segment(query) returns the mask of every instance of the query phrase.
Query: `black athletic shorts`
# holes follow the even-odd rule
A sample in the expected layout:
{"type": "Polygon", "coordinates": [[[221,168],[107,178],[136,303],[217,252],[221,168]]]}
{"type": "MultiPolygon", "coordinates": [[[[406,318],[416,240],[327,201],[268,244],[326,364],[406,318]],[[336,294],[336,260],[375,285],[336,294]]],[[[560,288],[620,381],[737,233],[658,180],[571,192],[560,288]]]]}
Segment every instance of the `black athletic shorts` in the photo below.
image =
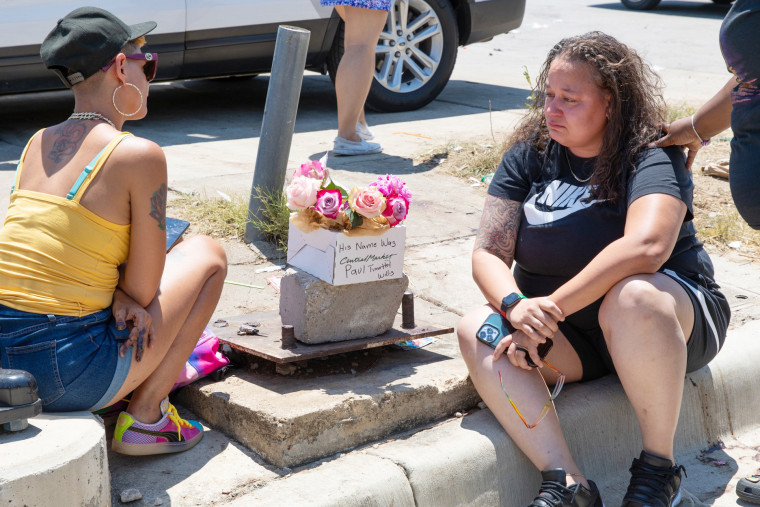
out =
{"type": "MultiPolygon", "coordinates": [[[[717,354],[724,342],[730,319],[730,310],[728,302],[715,283],[700,284],[670,270],[663,270],[662,272],[676,281],[685,289],[691,300],[694,308],[694,324],[690,339],[687,344],[687,372],[697,370],[710,362],[717,354]]],[[[614,365],[607,349],[603,334],[598,322],[598,314],[602,299],[568,317],[562,322],[558,323],[559,328],[573,347],[581,360],[583,371],[582,381],[589,381],[615,372],[614,365]]]]}

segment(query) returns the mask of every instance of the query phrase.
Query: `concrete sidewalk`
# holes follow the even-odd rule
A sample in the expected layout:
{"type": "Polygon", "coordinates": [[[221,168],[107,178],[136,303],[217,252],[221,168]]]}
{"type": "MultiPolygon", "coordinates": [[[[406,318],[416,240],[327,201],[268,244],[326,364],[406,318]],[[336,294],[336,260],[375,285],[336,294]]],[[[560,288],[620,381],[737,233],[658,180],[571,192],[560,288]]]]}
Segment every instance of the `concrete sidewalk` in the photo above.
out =
{"type": "MultiPolygon", "coordinates": [[[[143,506],[159,500],[178,505],[384,505],[448,506],[461,505],[524,505],[535,495],[540,479],[537,471],[512,443],[487,409],[479,409],[472,401],[430,425],[397,432],[349,450],[297,466],[274,466],[214,429],[200,445],[183,455],[139,459],[109,454],[114,501],[125,488],[136,487],[144,494],[143,506]]],[[[760,287],[760,268],[716,257],[717,276],[732,304],[737,325],[730,331],[724,350],[711,365],[687,376],[676,443],[677,457],[689,474],[684,484],[691,505],[735,505],[734,482],[757,469],[756,449],[760,442],[756,413],[760,395],[756,387],[756,366],[760,360],[759,321],[755,320],[760,294],[752,287],[760,287]],[[726,447],[704,454],[720,440],[726,447]]],[[[360,376],[345,373],[326,377],[257,375],[240,371],[222,382],[201,381],[185,388],[178,398],[198,413],[207,413],[217,429],[230,434],[229,427],[246,427],[260,416],[240,411],[240,405],[249,405],[266,414],[278,414],[275,423],[279,428],[297,420],[316,442],[322,437],[317,425],[301,418],[312,407],[324,407],[322,418],[334,416],[336,435],[351,435],[352,427],[368,417],[364,427],[382,428],[383,424],[365,407],[402,400],[422,410],[421,401],[408,393],[420,392],[429,398],[469,400],[476,396],[458,352],[453,334],[416,353],[415,368],[398,370],[398,352],[382,358],[360,376]],[[273,411],[278,402],[298,415],[273,411]],[[341,383],[352,386],[344,392],[335,387],[341,383]],[[388,379],[400,371],[406,371],[401,378],[388,379]],[[430,361],[433,355],[450,359],[430,361]]],[[[639,433],[632,410],[616,377],[607,377],[594,382],[567,386],[556,402],[565,433],[581,469],[600,486],[607,505],[618,505],[627,485],[630,462],[640,449],[639,433]]],[[[354,445],[346,440],[344,449],[354,445]]],[[[463,251],[472,245],[466,240],[463,251]]]]}
{"type": "MultiPolygon", "coordinates": [[[[488,410],[479,410],[453,335],[419,351],[386,353],[357,377],[348,372],[312,378],[297,375],[279,378],[254,371],[237,372],[220,384],[203,381],[185,389],[179,398],[211,426],[203,442],[189,452],[172,456],[134,458],[108,453],[113,503],[118,504],[119,493],[128,488],[139,488],[144,499],[131,505],[405,505],[520,505],[536,493],[539,476],[498,426],[488,410]],[[314,431],[299,440],[318,446],[330,435],[332,446],[346,436],[341,430],[354,423],[351,440],[343,442],[345,451],[308,461],[304,466],[273,465],[229,436],[231,426],[247,426],[256,434],[255,420],[282,427],[304,415],[297,411],[320,410],[331,418],[300,426],[314,431]],[[402,408],[413,406],[427,418],[403,417],[402,408]],[[376,427],[395,416],[381,434],[361,430],[376,427]]],[[[435,132],[436,121],[385,123],[374,130],[385,139],[387,155],[329,160],[335,179],[345,185],[365,184],[386,171],[401,175],[415,194],[407,226],[409,232],[404,266],[417,300],[418,318],[453,326],[464,311],[482,303],[482,297],[471,279],[469,257],[486,189],[450,175],[444,167],[424,167],[414,157],[445,139],[425,140],[392,132],[435,132]]],[[[760,437],[750,409],[758,403],[753,374],[760,355],[752,339],[757,330],[760,267],[739,258],[715,258],[717,277],[732,302],[734,314],[727,347],[714,364],[686,380],[686,392],[678,438],[678,457],[690,474],[684,485],[698,499],[691,504],[736,505],[733,484],[743,474],[754,472],[758,462],[754,458],[760,437]],[[720,437],[727,448],[701,457],[720,437]]],[[[557,402],[563,424],[581,466],[600,486],[609,506],[621,499],[627,482],[627,466],[639,449],[638,432],[628,403],[615,379],[604,379],[581,386],[568,386],[557,402]]],[[[241,171],[207,178],[181,172],[186,163],[200,163],[196,146],[167,148],[171,187],[205,192],[247,190],[251,174],[241,171]]],[[[256,248],[227,242],[230,280],[266,286],[266,278],[278,272],[258,272],[285,262],[256,248]]],[[[278,309],[278,296],[274,290],[226,286],[215,318],[278,309]]],[[[293,165],[316,152],[313,147],[332,133],[327,129],[295,134],[293,165]]],[[[483,136],[488,114],[483,110],[462,121],[461,128],[483,136]]],[[[515,110],[500,113],[501,129],[519,115],[515,110]]],[[[251,146],[223,152],[242,161],[251,146]]],[[[231,141],[221,141],[216,148],[232,147],[231,141]]],[[[317,455],[324,455],[333,447],[325,446],[317,455]]]]}

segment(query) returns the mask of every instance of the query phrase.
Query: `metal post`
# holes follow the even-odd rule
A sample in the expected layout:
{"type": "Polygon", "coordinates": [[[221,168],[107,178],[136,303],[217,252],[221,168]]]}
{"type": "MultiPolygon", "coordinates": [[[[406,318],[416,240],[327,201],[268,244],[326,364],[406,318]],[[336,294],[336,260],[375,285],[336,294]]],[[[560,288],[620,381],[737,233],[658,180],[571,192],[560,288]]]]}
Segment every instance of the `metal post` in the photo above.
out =
{"type": "Polygon", "coordinates": [[[402,299],[402,328],[407,329],[412,329],[416,327],[414,311],[414,297],[412,292],[408,291],[403,294],[402,299]]]}
{"type": "Polygon", "coordinates": [[[245,242],[263,239],[263,235],[252,225],[251,216],[261,220],[261,201],[254,195],[257,187],[266,192],[282,192],[285,180],[286,170],[293,134],[310,36],[310,30],[289,26],[279,26],[265,106],[249,204],[245,235],[245,242]]]}
{"type": "Polygon", "coordinates": [[[290,325],[281,325],[281,349],[290,349],[295,348],[296,344],[296,340],[294,332],[294,326],[290,325]]]}

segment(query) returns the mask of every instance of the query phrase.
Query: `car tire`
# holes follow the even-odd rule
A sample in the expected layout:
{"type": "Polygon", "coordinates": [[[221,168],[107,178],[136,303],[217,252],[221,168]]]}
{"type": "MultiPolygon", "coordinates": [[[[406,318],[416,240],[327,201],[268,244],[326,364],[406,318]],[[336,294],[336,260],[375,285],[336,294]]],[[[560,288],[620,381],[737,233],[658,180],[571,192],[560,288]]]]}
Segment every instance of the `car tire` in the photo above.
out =
{"type": "Polygon", "coordinates": [[[635,10],[649,10],[655,8],[659,4],[661,0],[620,0],[627,8],[635,10]]]}
{"type": "MultiPolygon", "coordinates": [[[[382,112],[394,112],[414,110],[425,106],[437,97],[446,85],[454,68],[459,40],[456,16],[448,0],[395,0],[395,4],[389,15],[389,21],[381,34],[377,47],[375,73],[366,103],[367,108],[382,112]],[[402,23],[402,14],[406,10],[406,23],[402,23]],[[406,46],[404,50],[398,51],[401,46],[406,46]],[[391,33],[391,23],[395,24],[391,33]]],[[[343,41],[344,27],[342,22],[327,59],[328,72],[334,82],[339,63],[344,51],[343,41]]]]}

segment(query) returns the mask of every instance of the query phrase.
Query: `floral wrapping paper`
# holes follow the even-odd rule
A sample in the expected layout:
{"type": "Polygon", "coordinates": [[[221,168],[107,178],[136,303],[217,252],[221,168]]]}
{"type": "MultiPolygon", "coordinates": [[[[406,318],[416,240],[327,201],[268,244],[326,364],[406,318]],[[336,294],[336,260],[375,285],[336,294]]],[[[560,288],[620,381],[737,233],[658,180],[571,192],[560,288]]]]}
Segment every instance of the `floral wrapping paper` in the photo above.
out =
{"type": "Polygon", "coordinates": [[[391,0],[320,0],[321,5],[328,6],[340,5],[357,7],[376,10],[390,10],[391,4],[391,0]]]}

